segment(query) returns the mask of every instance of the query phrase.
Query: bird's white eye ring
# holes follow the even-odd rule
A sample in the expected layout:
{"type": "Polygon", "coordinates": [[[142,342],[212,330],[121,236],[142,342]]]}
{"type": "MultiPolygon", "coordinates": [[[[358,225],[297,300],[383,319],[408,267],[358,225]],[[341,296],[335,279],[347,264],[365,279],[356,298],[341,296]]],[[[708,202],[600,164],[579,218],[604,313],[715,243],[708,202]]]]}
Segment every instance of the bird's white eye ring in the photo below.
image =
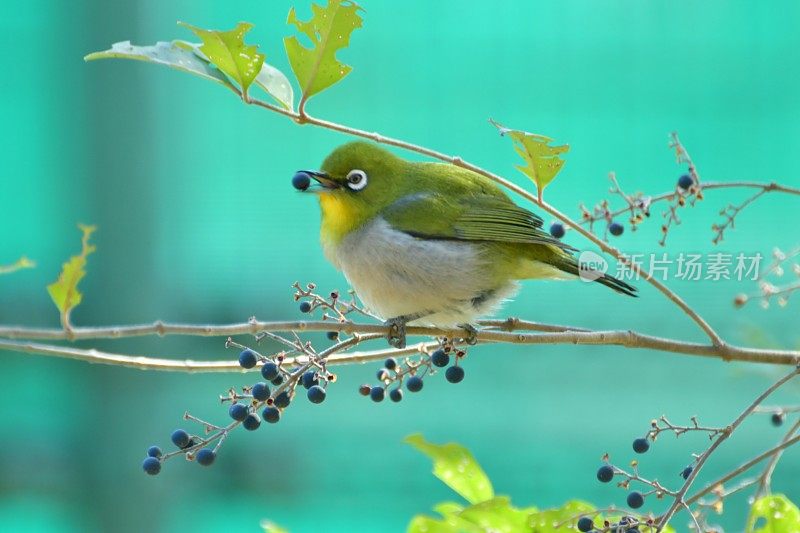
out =
{"type": "Polygon", "coordinates": [[[362,170],[357,169],[353,169],[348,173],[347,178],[347,184],[350,189],[356,191],[362,190],[367,184],[367,174],[362,170]]]}

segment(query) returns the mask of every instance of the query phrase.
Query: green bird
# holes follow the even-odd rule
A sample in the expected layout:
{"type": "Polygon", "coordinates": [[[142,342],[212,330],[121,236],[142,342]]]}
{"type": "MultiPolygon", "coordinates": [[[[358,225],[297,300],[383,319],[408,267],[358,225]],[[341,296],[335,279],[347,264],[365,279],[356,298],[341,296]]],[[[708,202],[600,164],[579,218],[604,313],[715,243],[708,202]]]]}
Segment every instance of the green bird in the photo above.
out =
{"type": "MultiPolygon", "coordinates": [[[[344,275],[366,307],[383,318],[390,327],[389,342],[396,347],[405,346],[405,326],[410,323],[448,328],[461,326],[472,338],[476,331],[472,325],[477,318],[490,314],[518,290],[518,281],[526,279],[576,279],[584,273],[573,254],[576,250],[547,233],[539,216],[518,206],[490,179],[452,164],[407,161],[374,144],[363,142],[350,142],[334,150],[324,161],[319,171],[297,171],[292,184],[299,190],[316,192],[321,206],[321,240],[325,255],[344,275]]],[[[636,288],[607,274],[591,271],[589,278],[626,295],[635,296],[636,288]]]]}

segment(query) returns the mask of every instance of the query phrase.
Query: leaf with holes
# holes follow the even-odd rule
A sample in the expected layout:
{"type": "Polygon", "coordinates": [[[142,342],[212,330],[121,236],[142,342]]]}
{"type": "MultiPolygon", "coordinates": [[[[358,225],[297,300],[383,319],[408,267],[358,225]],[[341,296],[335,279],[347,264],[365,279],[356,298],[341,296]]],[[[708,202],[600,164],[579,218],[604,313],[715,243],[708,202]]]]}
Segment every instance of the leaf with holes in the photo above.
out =
{"type": "Polygon", "coordinates": [[[240,22],[234,29],[226,31],[210,30],[199,28],[180,21],[178,24],[191,30],[203,41],[199,49],[215,66],[231,79],[237,83],[241,89],[243,99],[247,100],[247,90],[261,71],[266,56],[257,52],[257,45],[245,45],[244,36],[253,26],[253,24],[240,22]]]}
{"type": "Polygon", "coordinates": [[[419,433],[406,437],[405,441],[433,460],[433,474],[473,505],[494,498],[494,492],[490,481],[485,473],[469,451],[465,448],[454,443],[439,445],[427,442],[419,433]]]}
{"type": "Polygon", "coordinates": [[[502,136],[508,136],[513,140],[515,149],[525,162],[525,165],[519,165],[515,167],[531,178],[536,185],[540,200],[544,189],[555,177],[562,168],[565,161],[558,156],[569,150],[569,145],[549,146],[553,139],[545,136],[507,128],[493,120],[489,121],[497,128],[502,136]]]}
{"type": "Polygon", "coordinates": [[[82,300],[82,294],[78,288],[79,281],[86,275],[85,268],[88,256],[97,249],[94,245],[89,244],[89,240],[96,227],[79,224],[79,228],[82,232],[82,249],[80,254],[73,256],[63,264],[61,273],[55,282],[46,287],[54,303],[60,312],[62,325],[66,330],[70,329],[70,322],[69,317],[70,313],[82,300]]]}
{"type": "Polygon", "coordinates": [[[800,529],[800,509],[783,494],[775,494],[760,498],[752,505],[746,528],[747,533],[797,533],[800,529]]]}
{"type": "Polygon", "coordinates": [[[304,47],[296,36],[286,37],[284,43],[291,67],[299,83],[301,90],[301,109],[307,99],[338,82],[351,72],[351,67],[342,63],[335,56],[339,50],[348,46],[352,32],[362,26],[361,8],[352,0],[329,0],[326,6],[312,5],[312,17],[307,21],[302,21],[297,18],[294,8],[289,11],[287,23],[295,25],[298,31],[311,41],[311,47],[304,47]]]}

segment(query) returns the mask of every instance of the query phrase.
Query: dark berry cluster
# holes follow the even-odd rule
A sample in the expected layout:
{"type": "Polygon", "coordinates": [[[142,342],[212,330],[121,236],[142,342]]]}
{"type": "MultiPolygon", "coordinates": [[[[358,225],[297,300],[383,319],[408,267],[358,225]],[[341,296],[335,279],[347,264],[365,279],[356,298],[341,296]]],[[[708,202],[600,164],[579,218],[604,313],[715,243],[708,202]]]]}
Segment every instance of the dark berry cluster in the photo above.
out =
{"type": "Polygon", "coordinates": [[[643,526],[647,527],[646,531],[652,530],[654,521],[651,519],[640,519],[631,515],[626,515],[619,518],[618,522],[612,522],[608,520],[604,520],[600,523],[596,524],[592,517],[588,516],[583,516],[578,519],[576,525],[577,530],[583,533],[598,533],[602,532],[617,533],[639,533],[639,527],[643,526]]]}
{"type": "Polygon", "coordinates": [[[410,393],[417,393],[423,389],[425,377],[434,373],[436,368],[445,368],[445,379],[451,383],[459,383],[465,378],[465,371],[459,363],[467,353],[463,350],[456,348],[445,340],[440,347],[430,354],[422,354],[420,358],[407,358],[401,362],[394,358],[389,358],[384,362],[384,366],[376,371],[376,377],[379,383],[373,386],[368,384],[360,385],[359,390],[360,394],[370,397],[374,402],[381,402],[388,396],[391,401],[400,402],[403,398],[403,388],[410,393]]]}

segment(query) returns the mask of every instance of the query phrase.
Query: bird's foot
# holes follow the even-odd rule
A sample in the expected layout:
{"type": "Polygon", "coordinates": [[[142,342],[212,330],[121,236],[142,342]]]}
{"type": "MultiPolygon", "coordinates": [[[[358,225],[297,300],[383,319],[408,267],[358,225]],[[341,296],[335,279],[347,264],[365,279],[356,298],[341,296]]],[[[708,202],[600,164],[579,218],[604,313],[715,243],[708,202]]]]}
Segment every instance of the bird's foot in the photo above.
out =
{"type": "Polygon", "coordinates": [[[383,324],[389,328],[387,335],[388,342],[393,348],[401,349],[406,347],[406,324],[409,322],[408,317],[402,316],[386,320],[383,324]]]}
{"type": "Polygon", "coordinates": [[[478,330],[474,325],[468,324],[459,324],[458,327],[465,330],[467,335],[464,337],[464,341],[469,345],[473,345],[477,344],[478,340],[477,338],[478,330]]]}

